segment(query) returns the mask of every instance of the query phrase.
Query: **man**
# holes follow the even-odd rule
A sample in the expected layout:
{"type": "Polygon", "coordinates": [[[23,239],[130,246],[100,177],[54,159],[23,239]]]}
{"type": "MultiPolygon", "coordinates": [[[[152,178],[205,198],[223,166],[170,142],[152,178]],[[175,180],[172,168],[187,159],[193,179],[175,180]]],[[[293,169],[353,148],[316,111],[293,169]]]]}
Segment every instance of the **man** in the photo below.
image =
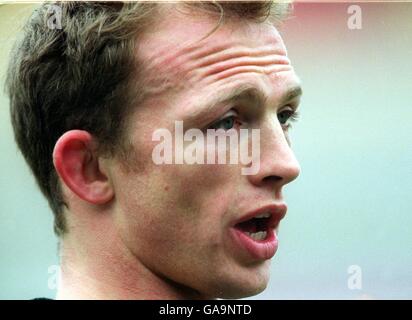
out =
{"type": "Polygon", "coordinates": [[[299,166],[290,148],[288,128],[297,111],[301,89],[275,24],[287,14],[288,5],[265,2],[241,3],[148,3],[110,4],[81,2],[57,4],[61,10],[61,28],[50,28],[50,19],[55,19],[49,5],[44,5],[34,13],[26,28],[24,38],[15,50],[8,77],[12,120],[17,142],[33,172],[55,215],[55,230],[59,237],[61,257],[61,278],[57,299],[139,299],[236,298],[254,295],[264,290],[269,280],[270,262],[278,246],[276,233],[280,221],[287,212],[282,189],[299,175],[299,166]],[[182,121],[185,132],[190,129],[259,130],[259,169],[255,174],[245,175],[240,172],[246,164],[199,164],[177,163],[160,165],[151,160],[157,143],[152,135],[159,127],[174,133],[176,121],[182,121]]]}

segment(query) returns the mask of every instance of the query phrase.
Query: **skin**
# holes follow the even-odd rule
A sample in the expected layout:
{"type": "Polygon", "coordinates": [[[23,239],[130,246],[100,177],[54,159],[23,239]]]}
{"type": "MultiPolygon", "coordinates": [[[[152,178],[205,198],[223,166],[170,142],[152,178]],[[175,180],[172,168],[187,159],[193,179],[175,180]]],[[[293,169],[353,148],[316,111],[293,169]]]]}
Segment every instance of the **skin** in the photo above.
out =
{"type": "Polygon", "coordinates": [[[282,97],[289,89],[298,85],[299,81],[287,57],[284,44],[276,28],[267,24],[239,21],[228,21],[209,37],[200,41],[216,24],[216,19],[199,16],[189,16],[173,11],[157,23],[156,31],[141,37],[143,45],[136,52],[136,58],[145,61],[147,85],[152,95],[129,116],[127,123],[133,156],[128,168],[117,158],[103,158],[96,151],[97,140],[86,131],[76,130],[66,132],[57,142],[54,152],[54,161],[69,207],[66,214],[70,231],[61,239],[61,256],[62,276],[57,298],[123,299],[239,298],[256,294],[265,289],[269,280],[270,260],[257,260],[235,247],[228,233],[230,224],[251,211],[268,204],[284,202],[283,187],[298,176],[300,168],[290,147],[286,129],[278,120],[278,114],[284,110],[298,107],[299,97],[281,102],[282,97]],[[155,165],[151,159],[153,147],[158,143],[151,140],[153,131],[159,128],[166,128],[173,132],[175,120],[183,120],[186,128],[204,128],[233,113],[236,117],[236,128],[260,128],[260,168],[256,175],[241,175],[242,164],[232,165],[155,165]],[[249,84],[268,97],[262,106],[248,98],[218,106],[202,113],[209,99],[245,83],[249,84]]]}

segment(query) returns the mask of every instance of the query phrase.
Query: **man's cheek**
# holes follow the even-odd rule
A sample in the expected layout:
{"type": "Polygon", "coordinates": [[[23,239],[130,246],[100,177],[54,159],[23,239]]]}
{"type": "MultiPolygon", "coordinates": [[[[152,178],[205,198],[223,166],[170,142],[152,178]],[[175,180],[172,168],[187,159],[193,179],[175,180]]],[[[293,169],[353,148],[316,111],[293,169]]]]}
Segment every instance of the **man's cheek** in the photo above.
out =
{"type": "Polygon", "coordinates": [[[206,192],[227,186],[230,186],[233,181],[236,177],[239,170],[236,165],[222,164],[191,164],[193,165],[184,164],[182,165],[175,165],[176,169],[171,172],[170,179],[172,181],[176,181],[180,188],[180,192],[187,192],[200,195],[201,196],[206,192]]]}

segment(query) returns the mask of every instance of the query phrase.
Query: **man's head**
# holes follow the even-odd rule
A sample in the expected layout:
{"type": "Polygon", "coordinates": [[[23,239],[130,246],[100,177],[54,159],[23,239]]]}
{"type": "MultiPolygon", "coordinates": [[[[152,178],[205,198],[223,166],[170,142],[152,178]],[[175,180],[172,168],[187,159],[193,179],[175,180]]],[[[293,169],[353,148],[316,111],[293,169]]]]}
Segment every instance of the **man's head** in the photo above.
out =
{"type": "MultiPolygon", "coordinates": [[[[298,105],[300,92],[299,82],[287,57],[283,42],[273,23],[284,14],[287,6],[255,2],[251,4],[232,3],[107,5],[103,4],[67,4],[63,6],[62,29],[47,30],[45,11],[40,11],[30,23],[25,38],[16,53],[8,78],[13,123],[17,141],[41,188],[56,215],[56,230],[61,234],[75,234],[76,239],[91,243],[104,232],[115,237],[139,263],[159,277],[209,297],[240,297],[258,293],[266,287],[269,275],[269,260],[276,250],[276,241],[245,239],[249,232],[256,233],[256,215],[270,216],[270,227],[276,227],[285,212],[282,187],[297,177],[299,167],[290,148],[287,130],[298,105]],[[187,164],[156,165],[151,158],[156,144],[151,137],[158,127],[174,131],[175,121],[183,121],[185,131],[194,128],[205,131],[209,128],[260,129],[260,168],[256,175],[241,175],[243,165],[187,164]]],[[[101,251],[98,241],[90,246],[101,251]]]]}

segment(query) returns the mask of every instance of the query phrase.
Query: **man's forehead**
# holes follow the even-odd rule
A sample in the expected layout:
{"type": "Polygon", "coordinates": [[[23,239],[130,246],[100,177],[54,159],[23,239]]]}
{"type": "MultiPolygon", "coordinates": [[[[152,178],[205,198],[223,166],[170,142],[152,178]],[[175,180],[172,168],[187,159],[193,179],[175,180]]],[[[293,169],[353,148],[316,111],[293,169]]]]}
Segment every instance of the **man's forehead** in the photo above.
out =
{"type": "Polygon", "coordinates": [[[232,51],[243,49],[267,52],[286,57],[287,53],[282,39],[274,26],[264,23],[246,22],[242,20],[231,20],[221,26],[206,38],[203,37],[216,27],[218,21],[210,17],[198,15],[184,19],[176,13],[168,16],[157,26],[155,31],[144,35],[140,40],[137,55],[138,59],[143,62],[144,68],[143,74],[145,75],[147,84],[159,91],[161,87],[169,86],[177,90],[179,85],[184,85],[183,80],[187,79],[188,72],[191,76],[202,65],[197,65],[201,59],[206,60],[213,56],[223,55],[232,51]]]}
{"type": "Polygon", "coordinates": [[[198,17],[189,18],[175,20],[171,17],[167,17],[165,21],[154,27],[155,29],[146,33],[140,37],[138,51],[139,56],[143,58],[151,58],[168,53],[176,53],[181,50],[191,50],[204,47],[220,46],[224,44],[229,44],[234,45],[238,42],[242,41],[251,46],[258,46],[263,44],[275,46],[280,50],[285,48],[283,41],[277,29],[272,25],[265,23],[261,23],[249,22],[241,20],[233,20],[220,25],[214,32],[207,36],[217,25],[218,21],[211,18],[198,17]]]}

